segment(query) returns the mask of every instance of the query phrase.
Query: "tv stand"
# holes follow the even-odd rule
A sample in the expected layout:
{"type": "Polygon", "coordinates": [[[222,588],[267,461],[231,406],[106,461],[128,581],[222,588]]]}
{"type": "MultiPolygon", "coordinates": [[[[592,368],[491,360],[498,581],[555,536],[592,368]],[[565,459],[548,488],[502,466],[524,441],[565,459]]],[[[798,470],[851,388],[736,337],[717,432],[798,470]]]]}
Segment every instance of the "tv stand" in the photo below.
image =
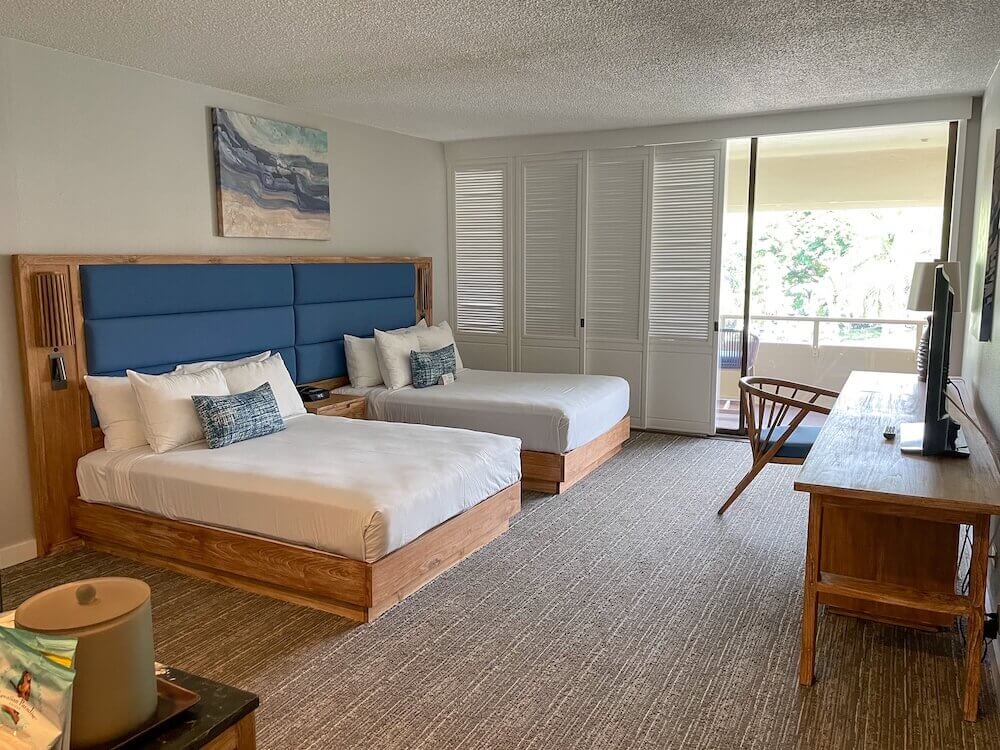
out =
{"type": "Polygon", "coordinates": [[[976,720],[981,677],[986,579],[989,557],[991,516],[1000,516],[1000,477],[985,439],[969,427],[964,436],[973,448],[965,461],[933,460],[901,454],[895,444],[883,438],[884,425],[912,422],[922,418],[926,387],[914,374],[855,372],[849,378],[810,451],[794,485],[797,490],[809,493],[809,517],[805,569],[799,682],[805,687],[814,680],[819,605],[864,618],[925,628],[950,628],[958,616],[967,618],[962,716],[969,721],[976,720]],[[973,527],[968,592],[955,591],[960,525],[973,527]]]}
{"type": "MultiPolygon", "coordinates": [[[[905,454],[923,454],[924,422],[908,422],[900,425],[899,432],[899,447],[901,452],[905,454]]],[[[929,455],[956,458],[970,458],[969,444],[959,424],[950,419],[949,432],[946,449],[942,452],[929,455]]]]}

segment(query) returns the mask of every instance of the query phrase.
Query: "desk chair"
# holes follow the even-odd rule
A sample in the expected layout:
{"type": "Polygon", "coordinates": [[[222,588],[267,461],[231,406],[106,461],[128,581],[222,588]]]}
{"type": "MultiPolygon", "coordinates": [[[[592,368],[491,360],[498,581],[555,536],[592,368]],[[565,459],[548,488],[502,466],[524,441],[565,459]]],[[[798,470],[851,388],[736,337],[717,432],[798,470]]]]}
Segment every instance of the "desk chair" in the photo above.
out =
{"type": "Polygon", "coordinates": [[[739,382],[741,405],[746,420],[748,435],[753,457],[753,465],[718,511],[720,516],[731,506],[767,463],[802,464],[819,433],[820,426],[801,424],[809,413],[828,415],[831,408],[817,403],[823,397],[836,399],[838,392],[813,386],[772,378],[754,376],[741,378],[739,382]]]}

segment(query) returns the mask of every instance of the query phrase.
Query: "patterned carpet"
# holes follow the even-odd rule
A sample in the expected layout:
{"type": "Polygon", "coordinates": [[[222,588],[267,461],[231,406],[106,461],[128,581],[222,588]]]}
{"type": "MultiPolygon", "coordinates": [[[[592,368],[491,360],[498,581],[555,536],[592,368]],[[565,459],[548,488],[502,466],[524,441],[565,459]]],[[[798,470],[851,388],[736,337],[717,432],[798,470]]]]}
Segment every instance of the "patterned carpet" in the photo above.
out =
{"type": "Polygon", "coordinates": [[[4,572],[5,594],[14,603],[49,585],[89,575],[133,575],[147,580],[153,588],[158,659],[259,693],[263,702],[258,718],[260,748],[335,748],[404,749],[773,748],[995,748],[1000,746],[1000,713],[990,680],[985,678],[978,724],[962,723],[958,706],[962,644],[958,634],[931,635],[829,615],[822,618],[815,688],[801,691],[796,684],[806,510],[805,497],[790,490],[796,467],[769,467],[722,520],[714,510],[747,468],[750,452],[744,443],[636,433],[618,458],[561,498],[530,496],[511,531],[368,626],[86,551],[28,563],[4,572]]]}

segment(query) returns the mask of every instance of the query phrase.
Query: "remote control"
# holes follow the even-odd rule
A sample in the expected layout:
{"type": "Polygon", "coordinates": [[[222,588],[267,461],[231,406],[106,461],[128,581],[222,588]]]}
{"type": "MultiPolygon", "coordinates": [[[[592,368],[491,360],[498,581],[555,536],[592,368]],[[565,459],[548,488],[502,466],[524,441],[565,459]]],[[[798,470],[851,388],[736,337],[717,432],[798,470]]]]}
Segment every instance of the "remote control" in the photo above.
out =
{"type": "Polygon", "coordinates": [[[895,439],[896,435],[896,426],[891,424],[886,426],[883,434],[885,439],[890,441],[895,439]]]}

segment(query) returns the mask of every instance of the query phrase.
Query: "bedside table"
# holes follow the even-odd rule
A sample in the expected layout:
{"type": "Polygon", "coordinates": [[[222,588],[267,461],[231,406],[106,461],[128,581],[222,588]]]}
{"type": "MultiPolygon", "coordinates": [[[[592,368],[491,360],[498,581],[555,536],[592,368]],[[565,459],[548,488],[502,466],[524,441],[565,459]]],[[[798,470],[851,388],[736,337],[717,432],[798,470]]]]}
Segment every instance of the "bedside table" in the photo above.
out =
{"type": "Polygon", "coordinates": [[[328,398],[317,401],[303,403],[308,412],[324,416],[337,416],[358,419],[366,419],[366,396],[340,394],[331,394],[328,398]]]}

